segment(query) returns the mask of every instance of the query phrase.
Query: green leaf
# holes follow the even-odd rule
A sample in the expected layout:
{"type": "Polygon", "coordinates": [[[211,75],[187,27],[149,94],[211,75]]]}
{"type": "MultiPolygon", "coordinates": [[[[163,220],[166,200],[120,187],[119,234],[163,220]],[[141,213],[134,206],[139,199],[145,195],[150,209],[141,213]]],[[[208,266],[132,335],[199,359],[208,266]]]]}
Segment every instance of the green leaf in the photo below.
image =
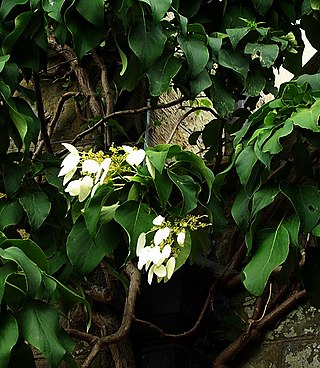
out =
{"type": "Polygon", "coordinates": [[[172,55],[167,56],[163,55],[146,73],[149,80],[150,86],[150,94],[153,96],[158,96],[167,91],[172,80],[172,79],[178,72],[181,67],[181,63],[179,59],[172,55]]]}
{"type": "Polygon", "coordinates": [[[22,5],[27,3],[29,1],[27,0],[3,0],[1,3],[0,14],[0,18],[2,22],[5,18],[11,11],[16,5],[22,5]]]}
{"type": "Polygon", "coordinates": [[[320,99],[317,99],[311,107],[307,108],[303,107],[299,108],[299,106],[296,110],[298,111],[292,113],[291,117],[293,124],[302,127],[302,128],[311,130],[315,132],[320,132],[320,128],[318,124],[318,122],[320,114],[320,99]]]}
{"type": "Polygon", "coordinates": [[[252,43],[248,43],[245,48],[244,53],[246,54],[250,54],[253,59],[255,58],[259,58],[261,66],[264,67],[268,68],[272,66],[277,58],[279,53],[279,49],[278,45],[274,44],[264,44],[252,43]]]}
{"type": "Polygon", "coordinates": [[[102,223],[107,223],[114,219],[116,210],[120,205],[117,203],[114,204],[109,206],[102,206],[100,214],[100,219],[98,220],[102,223]]]}
{"type": "Polygon", "coordinates": [[[19,198],[19,201],[23,207],[26,212],[31,226],[34,231],[38,229],[43,223],[47,217],[49,213],[51,208],[51,204],[46,194],[40,190],[33,191],[35,192],[22,194],[19,198]]]}
{"type": "Polygon", "coordinates": [[[258,233],[255,240],[254,253],[251,259],[243,271],[245,278],[243,282],[247,290],[254,295],[261,295],[263,292],[271,272],[285,261],[289,253],[289,245],[290,241],[289,234],[286,228],[280,223],[277,229],[265,229],[258,233]]]}
{"type": "Polygon", "coordinates": [[[199,75],[190,81],[191,98],[198,96],[200,93],[212,86],[212,81],[208,72],[206,69],[203,69],[199,75]]]}
{"type": "Polygon", "coordinates": [[[165,171],[161,174],[160,175],[158,171],[155,172],[155,177],[154,181],[159,198],[160,201],[163,208],[165,208],[168,202],[170,195],[172,191],[173,184],[169,177],[168,176],[166,171],[165,171]]]}
{"type": "Polygon", "coordinates": [[[148,20],[143,19],[143,21],[135,22],[131,28],[128,36],[129,46],[139,59],[142,65],[142,69],[149,69],[157,60],[161,55],[163,51],[167,38],[163,32],[162,28],[160,24],[156,24],[148,20]]]}
{"type": "Polygon", "coordinates": [[[2,313],[0,316],[0,327],[1,325],[0,334],[0,367],[7,367],[10,359],[11,351],[14,346],[18,340],[19,335],[18,326],[16,319],[12,315],[8,313],[2,313]]]}
{"type": "Polygon", "coordinates": [[[29,23],[32,17],[33,13],[33,12],[29,11],[19,14],[15,19],[15,26],[14,30],[10,33],[3,39],[1,47],[4,54],[8,53],[16,42],[17,40],[20,36],[25,30],[29,23]]]}
{"type": "Polygon", "coordinates": [[[92,238],[96,234],[98,223],[100,217],[101,211],[102,206],[107,198],[112,192],[113,188],[107,185],[101,185],[97,190],[94,196],[87,201],[86,202],[83,213],[88,232],[92,238]]]}
{"type": "Polygon", "coordinates": [[[75,346],[72,342],[71,338],[67,337],[63,330],[60,327],[57,313],[53,306],[44,303],[40,301],[33,301],[26,304],[20,312],[18,322],[23,336],[29,343],[43,354],[50,364],[51,368],[58,368],[62,360],[65,356],[67,352],[66,345],[70,345],[75,346]],[[67,344],[65,342],[67,339],[67,344]]]}
{"type": "Polygon", "coordinates": [[[235,49],[240,41],[251,31],[251,28],[249,27],[242,27],[240,28],[236,28],[226,29],[226,31],[229,37],[232,47],[235,49]]]}
{"type": "Polygon", "coordinates": [[[287,230],[289,234],[290,238],[290,242],[297,247],[299,247],[299,238],[300,222],[299,218],[297,214],[294,214],[294,215],[287,218],[283,221],[283,225],[287,230]]]}
{"type": "Polygon", "coordinates": [[[222,118],[226,118],[227,117],[231,114],[233,113],[235,105],[235,101],[231,93],[226,90],[222,82],[217,78],[213,78],[212,81],[212,85],[210,91],[210,97],[213,103],[214,108],[216,109],[218,113],[222,118]]]}
{"type": "Polygon", "coordinates": [[[10,57],[10,55],[2,55],[4,56],[0,56],[0,73],[2,72],[6,64],[10,57]]]}
{"type": "Polygon", "coordinates": [[[159,173],[162,174],[163,169],[167,158],[168,158],[170,152],[178,153],[182,151],[181,150],[180,146],[176,145],[165,144],[161,144],[154,147],[147,147],[146,150],[146,155],[148,156],[149,160],[159,173]]]}
{"type": "Polygon", "coordinates": [[[241,183],[244,187],[246,185],[249,179],[254,166],[258,160],[257,156],[256,155],[252,146],[246,146],[240,153],[237,158],[235,162],[235,166],[241,183]]]}
{"type": "Polygon", "coordinates": [[[23,210],[18,200],[17,199],[13,199],[9,200],[5,198],[1,198],[0,201],[0,230],[4,230],[7,226],[14,225],[18,224],[22,216],[23,210]]]}
{"type": "Polygon", "coordinates": [[[320,1],[318,0],[310,0],[310,4],[312,9],[315,10],[320,10],[320,1]]]}
{"type": "Polygon", "coordinates": [[[219,53],[219,64],[226,68],[230,69],[241,75],[244,79],[246,79],[249,67],[249,61],[248,59],[237,52],[233,50],[231,50],[221,49],[219,53]]]}
{"type": "MultiPolygon", "coordinates": [[[[3,297],[6,285],[7,280],[9,276],[17,271],[17,268],[13,262],[8,262],[1,266],[0,269],[0,304],[2,304],[3,297]]],[[[0,351],[1,349],[1,344],[0,346],[0,351]]]]}
{"type": "Polygon", "coordinates": [[[118,244],[120,240],[119,236],[120,232],[115,223],[111,222],[99,225],[94,238],[91,237],[87,229],[84,218],[80,216],[75,223],[69,234],[66,247],[68,256],[71,263],[77,271],[84,275],[88,274],[96,268],[104,257],[112,252],[118,244]]]}
{"type": "Polygon", "coordinates": [[[273,203],[276,197],[279,193],[280,191],[277,187],[273,186],[267,186],[254,193],[252,203],[251,216],[252,218],[260,211],[266,207],[273,203]]]}
{"type": "Polygon", "coordinates": [[[240,229],[245,230],[248,228],[249,220],[249,206],[250,198],[248,197],[244,188],[241,188],[235,199],[231,209],[231,213],[236,223],[240,229]]]}
{"type": "Polygon", "coordinates": [[[195,209],[197,205],[197,195],[200,189],[198,184],[194,182],[191,176],[178,174],[168,169],[168,176],[177,187],[181,193],[183,201],[181,210],[181,214],[185,215],[195,209]]]}
{"type": "Polygon", "coordinates": [[[95,26],[102,27],[103,27],[104,23],[104,0],[90,0],[89,4],[87,0],[78,0],[76,4],[76,7],[79,13],[88,21],[95,26]]]}
{"type": "Polygon", "coordinates": [[[293,187],[284,185],[280,185],[280,190],[291,202],[300,219],[302,231],[305,233],[310,233],[318,222],[320,218],[320,196],[319,192],[315,187],[311,186],[301,186],[298,188],[293,187]]]}
{"type": "Polygon", "coordinates": [[[61,177],[59,179],[58,174],[61,168],[57,167],[49,167],[44,169],[45,178],[49,184],[57,188],[61,194],[64,194],[64,187],[62,182],[61,177]]]}
{"type": "Polygon", "coordinates": [[[129,250],[128,254],[131,258],[135,256],[135,251],[137,242],[139,235],[143,232],[148,232],[153,226],[152,220],[157,216],[145,203],[133,201],[128,201],[119,206],[115,213],[115,219],[123,228],[126,232],[128,236],[129,240],[129,250]]]}
{"type": "Polygon", "coordinates": [[[266,14],[273,4],[273,0],[252,0],[252,1],[257,12],[263,16],[266,15],[266,14]]]}
{"type": "Polygon", "coordinates": [[[180,46],[185,55],[189,68],[189,75],[190,79],[192,79],[199,75],[206,66],[209,60],[209,53],[207,48],[205,44],[200,40],[196,38],[190,37],[185,37],[180,34],[177,38],[178,42],[180,46]]]}
{"type": "Polygon", "coordinates": [[[42,278],[41,272],[37,265],[27,257],[25,253],[20,249],[16,247],[10,247],[6,249],[0,249],[0,258],[7,260],[10,260],[14,262],[19,265],[19,266],[23,271],[25,275],[27,290],[27,295],[34,296],[38,290],[40,286],[42,278]]]}
{"type": "Polygon", "coordinates": [[[287,119],[282,127],[274,131],[274,132],[265,142],[262,147],[262,151],[264,152],[268,152],[271,154],[276,154],[282,151],[283,147],[280,143],[280,138],[284,137],[290,134],[293,130],[293,120],[291,119],[287,119]]]}
{"type": "Polygon", "coordinates": [[[142,2],[147,3],[151,7],[153,18],[155,22],[159,22],[165,15],[171,6],[172,0],[160,0],[162,1],[156,0],[139,0],[142,2]]]}
{"type": "Polygon", "coordinates": [[[24,142],[28,129],[28,123],[25,116],[19,112],[15,103],[13,99],[7,100],[7,102],[9,108],[9,114],[13,122],[15,127],[18,131],[22,142],[24,142]]]}
{"type": "Polygon", "coordinates": [[[249,71],[246,81],[246,90],[249,95],[254,97],[259,95],[260,93],[264,88],[266,84],[266,79],[259,71],[255,70],[251,71],[249,71]]]}
{"type": "Polygon", "coordinates": [[[31,167],[30,163],[20,162],[19,164],[12,162],[7,162],[6,164],[5,162],[3,169],[4,169],[3,176],[6,191],[7,197],[11,197],[20,189],[22,182],[23,179],[26,175],[31,169],[31,167]]]}

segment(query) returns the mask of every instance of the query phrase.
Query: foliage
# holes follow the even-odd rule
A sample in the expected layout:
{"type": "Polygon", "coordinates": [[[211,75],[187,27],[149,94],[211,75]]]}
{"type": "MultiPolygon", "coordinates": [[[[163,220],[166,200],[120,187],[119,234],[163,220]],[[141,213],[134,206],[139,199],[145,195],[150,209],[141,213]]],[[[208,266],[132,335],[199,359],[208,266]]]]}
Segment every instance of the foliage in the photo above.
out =
{"type": "MultiPolygon", "coordinates": [[[[125,267],[132,262],[148,272],[149,284],[155,274],[159,281],[169,281],[175,271],[189,261],[196,261],[201,254],[226,266],[232,259],[229,253],[224,260],[217,256],[222,237],[230,244],[230,253],[235,254],[245,241],[246,255],[236,271],[242,271],[242,283],[251,294],[262,295],[270,278],[275,278],[280,286],[289,278],[300,281],[311,295],[315,305],[319,305],[319,293],[317,289],[318,240],[320,233],[319,157],[320,75],[303,75],[301,27],[314,47],[318,49],[319,6],[317,1],[256,1],[102,0],[1,0],[0,5],[0,157],[1,169],[0,192],[0,367],[13,366],[16,354],[25,357],[25,366],[34,366],[30,345],[39,350],[54,368],[64,359],[73,367],[72,353],[75,343],[60,325],[59,315],[67,316],[74,304],[83,304],[87,312],[87,332],[90,328],[92,300],[85,295],[97,269],[107,269],[127,286],[125,267]],[[176,145],[163,144],[148,148],[145,128],[132,132],[120,118],[125,115],[134,114],[140,106],[125,109],[125,99],[146,83],[150,104],[141,110],[146,111],[157,107],[157,98],[172,88],[177,89],[183,101],[194,100],[200,93],[212,102],[198,107],[210,110],[216,118],[190,137],[191,144],[202,138],[204,148],[201,157],[176,145]],[[79,92],[73,94],[78,113],[85,122],[84,130],[65,146],[70,153],[60,162],[66,151],[52,153],[51,137],[61,109],[57,108],[57,117],[46,117],[41,96],[41,78],[48,77],[50,53],[61,54],[69,74],[78,83],[79,92]],[[284,65],[297,76],[277,91],[274,85],[274,69],[284,65]],[[88,149],[78,149],[74,145],[91,132],[97,133],[97,141],[88,149]],[[262,92],[277,94],[276,98],[255,111],[256,104],[262,92]],[[235,236],[228,238],[227,227],[233,227],[235,236]],[[96,83],[94,75],[100,75],[101,83],[96,83]]],[[[69,95],[61,98],[62,104],[69,95]]]]}

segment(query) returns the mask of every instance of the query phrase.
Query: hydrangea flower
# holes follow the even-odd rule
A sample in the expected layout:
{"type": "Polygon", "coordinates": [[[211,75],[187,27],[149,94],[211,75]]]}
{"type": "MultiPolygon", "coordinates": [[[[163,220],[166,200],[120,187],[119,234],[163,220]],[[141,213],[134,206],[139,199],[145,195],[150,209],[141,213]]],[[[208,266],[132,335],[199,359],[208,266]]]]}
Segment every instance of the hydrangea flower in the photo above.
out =
{"type": "Polygon", "coordinates": [[[65,189],[65,192],[67,192],[72,196],[78,196],[79,202],[83,202],[89,195],[93,187],[94,181],[93,183],[93,178],[90,176],[84,176],[84,177],[77,180],[71,181],[65,189]]]}
{"type": "Polygon", "coordinates": [[[123,145],[122,147],[124,151],[128,154],[126,158],[126,162],[130,165],[133,166],[137,166],[141,164],[145,157],[145,151],[142,149],[137,149],[129,146],[123,145]]]}
{"type": "Polygon", "coordinates": [[[64,176],[63,185],[64,185],[69,182],[72,178],[77,169],[77,167],[80,161],[80,155],[77,149],[72,145],[68,143],[62,143],[63,146],[70,152],[64,159],[61,164],[61,169],[58,175],[59,176],[64,176]]]}

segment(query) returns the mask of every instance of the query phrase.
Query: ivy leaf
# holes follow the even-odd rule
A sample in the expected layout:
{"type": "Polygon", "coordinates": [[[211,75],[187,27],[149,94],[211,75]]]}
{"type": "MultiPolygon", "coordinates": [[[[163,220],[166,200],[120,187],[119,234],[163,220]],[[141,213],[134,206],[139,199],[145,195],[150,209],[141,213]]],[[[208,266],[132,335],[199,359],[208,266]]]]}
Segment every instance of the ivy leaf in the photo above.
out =
{"type": "Polygon", "coordinates": [[[153,226],[152,222],[156,215],[145,203],[133,201],[127,201],[117,208],[115,215],[115,219],[122,227],[126,232],[128,236],[129,240],[129,256],[131,257],[135,256],[135,251],[137,242],[139,235],[143,232],[148,232],[153,226]]]}
{"type": "Polygon", "coordinates": [[[139,0],[142,2],[147,3],[151,7],[153,18],[155,22],[159,22],[164,16],[171,6],[172,0],[160,0],[162,1],[156,0],[139,0]]]}
{"type": "Polygon", "coordinates": [[[310,233],[318,222],[320,218],[320,196],[319,192],[316,187],[310,186],[300,186],[299,188],[291,187],[293,186],[280,185],[280,190],[291,202],[300,219],[302,231],[305,233],[310,233]]]}
{"type": "Polygon", "coordinates": [[[231,213],[236,223],[240,229],[245,230],[248,228],[249,220],[249,205],[250,199],[247,194],[244,188],[241,188],[241,189],[235,199],[231,209],[231,213]]]}
{"type": "Polygon", "coordinates": [[[254,248],[254,253],[251,259],[243,271],[245,278],[243,282],[247,290],[252,294],[257,296],[262,294],[266,285],[271,272],[285,261],[289,253],[289,248],[290,240],[288,232],[281,222],[277,229],[265,229],[258,233],[256,239],[256,248],[254,248]]]}
{"type": "Polygon", "coordinates": [[[241,183],[244,187],[246,185],[249,179],[254,166],[256,163],[258,159],[256,155],[252,146],[246,146],[240,153],[237,158],[235,162],[235,166],[241,183]]]}
{"type": "Polygon", "coordinates": [[[320,99],[317,99],[311,107],[307,108],[297,108],[297,111],[292,113],[291,117],[293,124],[302,127],[302,128],[311,130],[315,132],[320,132],[320,128],[318,124],[318,122],[320,114],[320,99]]]}
{"type": "Polygon", "coordinates": [[[37,265],[27,257],[25,253],[21,249],[12,246],[6,249],[0,249],[0,258],[12,261],[19,265],[25,275],[27,290],[28,295],[34,296],[38,290],[40,286],[42,278],[41,272],[37,265]]]}
{"type": "Polygon", "coordinates": [[[76,7],[79,13],[88,21],[95,26],[102,27],[103,27],[104,23],[104,1],[102,0],[90,0],[90,4],[88,7],[88,1],[86,0],[78,0],[76,4],[76,7]]]}
{"type": "Polygon", "coordinates": [[[129,32],[128,39],[130,47],[139,59],[142,65],[142,69],[149,69],[161,55],[163,51],[167,38],[163,31],[160,24],[156,24],[148,20],[144,19],[140,21],[134,23],[129,32]]]}
{"type": "Polygon", "coordinates": [[[268,152],[271,154],[276,154],[282,151],[283,148],[279,141],[280,139],[281,138],[286,136],[290,134],[293,130],[293,120],[291,119],[287,119],[282,127],[276,130],[265,142],[262,147],[262,151],[264,152],[268,152]]]}
{"type": "Polygon", "coordinates": [[[58,368],[62,360],[65,356],[67,352],[66,346],[75,346],[70,337],[66,335],[60,326],[57,312],[53,306],[44,303],[40,301],[31,301],[25,305],[19,314],[18,322],[23,336],[29,343],[43,354],[50,364],[51,368],[58,368]]]}
{"type": "Polygon", "coordinates": [[[23,211],[22,207],[17,199],[11,199],[9,200],[5,198],[1,198],[0,201],[0,230],[2,230],[11,225],[16,225],[20,220],[22,216],[23,211]]]}
{"type": "Polygon", "coordinates": [[[233,50],[231,50],[221,49],[219,53],[219,64],[226,68],[230,69],[241,75],[244,79],[246,79],[249,67],[249,62],[247,58],[241,55],[237,52],[233,50]]]}
{"type": "Polygon", "coordinates": [[[44,221],[47,217],[49,213],[51,208],[51,204],[46,194],[40,190],[33,191],[35,192],[22,194],[19,198],[19,201],[26,212],[31,226],[34,231],[38,229],[42,225],[44,221]]]}
{"type": "Polygon", "coordinates": [[[272,186],[267,186],[254,193],[252,203],[251,216],[252,218],[260,211],[264,208],[273,203],[277,195],[278,195],[280,191],[278,187],[272,186]]]}
{"type": "Polygon", "coordinates": [[[10,359],[11,351],[14,346],[18,340],[19,335],[18,326],[16,319],[12,315],[8,313],[2,313],[0,316],[0,327],[1,325],[0,334],[0,367],[7,367],[10,359]]]}
{"type": "Polygon", "coordinates": [[[95,237],[93,239],[88,232],[84,218],[80,216],[75,223],[72,228],[67,239],[67,243],[66,247],[68,256],[71,263],[77,271],[84,275],[88,274],[97,267],[105,255],[113,253],[112,252],[118,244],[120,239],[119,232],[115,223],[111,222],[98,226],[95,237]]]}
{"type": "Polygon", "coordinates": [[[180,191],[183,199],[183,205],[181,209],[181,214],[186,214],[196,208],[197,204],[197,195],[200,189],[198,185],[194,181],[191,176],[178,174],[168,169],[168,176],[177,187],[180,191]]]}
{"type": "Polygon", "coordinates": [[[274,44],[264,44],[252,43],[248,43],[245,48],[244,53],[246,54],[250,54],[252,58],[259,58],[261,66],[264,67],[268,68],[272,66],[277,58],[279,53],[279,49],[278,45],[274,44]]]}
{"type": "Polygon", "coordinates": [[[178,72],[181,67],[181,63],[179,59],[172,55],[167,56],[163,56],[157,61],[155,63],[146,73],[149,80],[150,86],[150,94],[153,96],[158,96],[167,91],[172,80],[172,79],[178,72]]]}
{"type": "Polygon", "coordinates": [[[190,79],[194,78],[201,73],[207,64],[209,60],[209,53],[207,48],[205,44],[200,40],[196,38],[183,36],[180,34],[177,39],[179,44],[180,44],[181,48],[185,55],[189,68],[189,73],[190,79]]]}
{"type": "Polygon", "coordinates": [[[229,37],[232,47],[235,49],[240,41],[251,31],[251,28],[249,27],[242,27],[240,28],[236,28],[226,29],[226,31],[229,37]]]}

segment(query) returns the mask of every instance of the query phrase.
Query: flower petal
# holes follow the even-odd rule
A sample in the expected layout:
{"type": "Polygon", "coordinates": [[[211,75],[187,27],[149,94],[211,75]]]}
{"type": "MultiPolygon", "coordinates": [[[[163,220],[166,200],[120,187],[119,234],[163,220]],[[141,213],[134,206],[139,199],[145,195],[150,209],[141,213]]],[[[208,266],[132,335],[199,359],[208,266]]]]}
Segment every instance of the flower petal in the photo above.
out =
{"type": "Polygon", "coordinates": [[[176,261],[174,257],[172,257],[167,261],[166,268],[166,276],[168,280],[172,277],[175,267],[176,261]]]}
{"type": "Polygon", "coordinates": [[[93,186],[93,181],[92,177],[88,176],[84,176],[81,182],[80,192],[79,195],[79,202],[83,202],[89,195],[93,186]]]}
{"type": "Polygon", "coordinates": [[[170,233],[170,228],[166,227],[164,228],[160,228],[162,229],[157,230],[154,236],[154,243],[156,246],[158,245],[163,241],[168,238],[168,237],[170,233]]]}
{"type": "Polygon", "coordinates": [[[168,244],[166,244],[162,251],[162,255],[166,258],[170,258],[169,257],[171,253],[171,246],[168,244]]]}
{"type": "Polygon", "coordinates": [[[81,186],[81,181],[80,179],[78,180],[71,181],[65,189],[65,192],[69,193],[71,196],[75,196],[79,195],[81,186]]]}
{"type": "Polygon", "coordinates": [[[185,232],[182,231],[178,233],[177,237],[177,241],[179,245],[183,246],[185,241],[185,236],[186,236],[185,232]]]}
{"type": "Polygon", "coordinates": [[[153,271],[154,271],[155,274],[159,277],[165,277],[167,273],[166,267],[163,265],[159,265],[161,266],[155,266],[153,271]]]}
{"type": "Polygon", "coordinates": [[[146,235],[143,231],[139,236],[137,242],[136,250],[136,254],[139,258],[139,256],[146,243],[146,235]]]}
{"type": "Polygon", "coordinates": [[[66,143],[62,143],[62,144],[67,150],[73,154],[78,154],[78,151],[76,147],[75,148],[72,144],[66,143]]]}
{"type": "Polygon", "coordinates": [[[151,285],[153,277],[155,265],[154,265],[150,267],[148,274],[148,283],[151,285]]]}
{"type": "Polygon", "coordinates": [[[126,158],[127,163],[132,166],[137,166],[144,160],[145,156],[145,151],[142,149],[138,149],[140,150],[132,150],[128,155],[126,158]]]}
{"type": "Polygon", "coordinates": [[[65,185],[71,180],[73,176],[76,171],[76,168],[74,168],[74,169],[68,172],[65,176],[63,181],[63,185],[65,185]]]}
{"type": "Polygon", "coordinates": [[[84,172],[91,173],[89,174],[97,173],[99,170],[100,166],[98,162],[92,159],[86,159],[82,164],[82,171],[84,172]]]}
{"type": "Polygon", "coordinates": [[[158,226],[160,226],[163,222],[165,219],[163,216],[159,215],[153,220],[153,225],[158,226]]]}

